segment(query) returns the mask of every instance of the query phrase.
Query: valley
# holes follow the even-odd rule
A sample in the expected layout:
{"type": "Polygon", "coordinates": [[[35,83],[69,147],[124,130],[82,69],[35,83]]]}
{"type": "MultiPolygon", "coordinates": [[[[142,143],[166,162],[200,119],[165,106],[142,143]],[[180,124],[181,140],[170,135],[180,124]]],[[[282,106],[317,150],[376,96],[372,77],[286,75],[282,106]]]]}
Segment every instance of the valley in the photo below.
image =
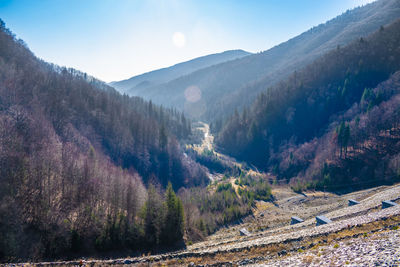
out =
{"type": "MultiPolygon", "coordinates": [[[[140,96],[155,103],[170,107],[175,107],[197,119],[212,121],[218,119],[223,119],[234,113],[235,109],[240,110],[249,106],[256,100],[259,94],[283,80],[289,78],[292,73],[301,69],[329,51],[346,45],[358,38],[369,35],[378,29],[381,25],[385,26],[397,19],[400,11],[400,3],[396,0],[386,0],[382,1],[375,1],[371,4],[348,11],[331,20],[316,26],[309,30],[267,50],[241,57],[234,58],[196,70],[171,80],[148,87],[144,90],[128,83],[129,86],[125,85],[126,81],[117,82],[112,84],[121,85],[121,91],[134,96],[140,96]],[[201,99],[195,102],[187,101],[184,95],[185,90],[191,86],[196,86],[201,92],[201,99]],[[164,94],[168,90],[168,95],[164,94]]],[[[141,79],[143,76],[133,76],[131,80],[141,79]]]]}
{"type": "MultiPolygon", "coordinates": [[[[6,17],[13,29],[0,18],[0,266],[197,266],[399,266],[400,259],[400,0],[378,0],[359,6],[346,0],[319,2],[304,0],[288,5],[272,1],[241,2],[233,0],[229,5],[219,1],[180,1],[151,8],[154,1],[128,1],[122,5],[108,6],[107,1],[99,0],[92,6],[91,19],[65,25],[71,18],[58,13],[59,7],[40,2],[40,12],[21,12],[26,9],[12,1],[0,5],[0,11],[16,10],[14,19],[6,17]],[[301,9],[323,12],[325,17],[306,24],[296,17],[301,9]],[[35,24],[21,16],[50,11],[58,16],[44,22],[39,15],[35,24]],[[72,61],[46,62],[46,51],[72,61]],[[54,39],[61,33],[66,39],[55,46],[47,36],[47,32],[54,39]],[[277,14],[282,20],[266,15],[277,7],[283,8],[277,14]],[[43,24],[57,28],[34,32],[28,26],[40,29],[43,24]],[[67,63],[71,66],[91,66],[91,69],[79,70],[62,65],[67,63]],[[200,13],[214,18],[216,23],[197,17],[200,13]],[[101,73],[102,78],[112,82],[108,83],[92,76],[101,73]],[[108,25],[87,22],[98,22],[100,17],[108,25]],[[97,36],[91,35],[94,29],[101,30],[97,36]],[[244,20],[228,21],[239,16],[244,20]],[[78,50],[70,52],[71,45],[78,50]]],[[[69,11],[74,1],[60,0],[69,11]]]]}
{"type": "MultiPolygon", "coordinates": [[[[382,201],[391,200],[400,204],[400,184],[389,186],[382,186],[340,195],[328,192],[318,191],[307,191],[300,193],[296,193],[287,185],[280,185],[274,184],[272,188],[273,201],[256,201],[251,214],[232,224],[225,225],[202,241],[188,245],[185,249],[175,252],[137,257],[106,260],[87,259],[79,261],[53,262],[41,262],[36,266],[70,266],[78,264],[85,266],[102,266],[106,265],[121,266],[264,266],[310,266],[317,266],[323,263],[335,266],[340,266],[344,264],[351,266],[373,263],[390,263],[394,264],[400,262],[400,254],[397,246],[400,233],[400,205],[387,209],[381,209],[382,201]],[[315,216],[323,215],[332,220],[330,224],[319,226],[315,225],[315,216]],[[290,223],[292,216],[300,217],[304,222],[292,225],[290,223]],[[348,206],[348,199],[357,200],[360,204],[353,206],[348,206]],[[240,234],[240,229],[246,229],[250,233],[247,237],[240,234]],[[370,256],[360,259],[363,252],[370,256]],[[385,257],[389,251],[393,253],[390,257],[385,257]],[[376,249],[377,253],[371,253],[371,249],[376,249]],[[352,254],[355,249],[360,252],[352,254]]],[[[204,134],[201,144],[191,146],[199,153],[214,150],[213,138],[206,123],[196,123],[198,129],[204,134]]],[[[209,189],[212,194],[218,185],[227,181],[238,188],[234,181],[240,177],[231,176],[225,179],[222,173],[208,173],[212,182],[209,189]]],[[[214,152],[216,156],[227,164],[232,164],[241,169],[242,165],[232,158],[218,152],[214,152]]],[[[248,169],[245,175],[256,175],[266,177],[261,173],[254,169],[248,169]]],[[[272,182],[275,177],[270,177],[272,182]]]]}
{"type": "MultiPolygon", "coordinates": [[[[190,149],[191,148],[200,154],[204,153],[205,151],[209,151],[216,155],[220,160],[222,156],[222,155],[214,151],[214,137],[210,132],[210,128],[208,124],[203,122],[198,122],[193,125],[197,125],[194,130],[196,131],[196,130],[201,132],[203,137],[201,140],[201,144],[197,144],[187,145],[190,149]]],[[[210,180],[211,184],[222,179],[224,174],[220,173],[212,173],[208,172],[208,176],[210,180]]],[[[228,160],[231,164],[234,160],[228,160]]]]}

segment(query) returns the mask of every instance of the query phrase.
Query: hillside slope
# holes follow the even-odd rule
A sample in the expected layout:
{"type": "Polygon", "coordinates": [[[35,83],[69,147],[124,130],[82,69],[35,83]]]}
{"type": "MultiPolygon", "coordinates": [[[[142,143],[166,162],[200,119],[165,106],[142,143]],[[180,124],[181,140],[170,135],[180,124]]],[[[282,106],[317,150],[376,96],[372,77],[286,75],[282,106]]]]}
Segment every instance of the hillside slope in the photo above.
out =
{"type": "MultiPolygon", "coordinates": [[[[304,194],[294,194],[297,201],[288,206],[279,206],[285,199],[277,199],[279,205],[271,205],[263,211],[264,216],[248,216],[244,222],[221,229],[205,241],[196,243],[179,252],[105,260],[88,260],[83,263],[93,266],[116,265],[135,266],[150,265],[163,266],[246,266],[294,266],[341,266],[355,264],[359,266],[367,266],[372,263],[379,266],[385,263],[389,265],[399,263],[400,259],[397,253],[400,233],[399,227],[400,205],[385,209],[381,209],[381,200],[392,199],[399,204],[399,197],[400,187],[397,185],[392,187],[380,187],[344,195],[325,194],[321,192],[308,192],[304,194]],[[327,225],[316,226],[315,216],[320,215],[322,211],[332,222],[327,225]],[[298,224],[290,225],[290,217],[295,215],[303,217],[304,222],[298,224]],[[249,230],[250,236],[241,236],[238,230],[244,227],[249,230]],[[361,204],[348,207],[348,199],[357,199],[361,204]],[[285,215],[280,224],[276,224],[275,220],[278,212],[285,215]],[[304,217],[303,209],[308,214],[304,217]]],[[[68,266],[77,265],[77,260],[68,262],[50,262],[55,266],[68,266]]]]}
{"type": "Polygon", "coordinates": [[[84,252],[92,255],[95,251],[134,250],[157,247],[162,244],[171,245],[183,238],[183,203],[175,197],[171,185],[165,198],[175,204],[167,206],[160,192],[170,180],[175,188],[206,184],[208,179],[201,167],[183,154],[177,139],[190,135],[190,122],[180,113],[151,104],[140,98],[123,96],[110,87],[73,69],[62,68],[39,60],[27,48],[23,41],[16,39],[0,19],[0,262],[24,259],[36,260],[46,258],[65,257],[84,252]],[[151,185],[146,189],[145,184],[158,184],[158,189],[151,185]],[[174,231],[169,230],[172,223],[174,231]]]}
{"type": "Polygon", "coordinates": [[[398,143],[399,98],[398,84],[400,65],[400,20],[377,31],[367,38],[360,38],[347,46],[333,50],[259,96],[252,106],[241,114],[236,113],[229,119],[217,138],[217,143],[225,152],[254,164],[260,168],[272,171],[282,179],[298,178],[299,185],[315,188],[327,187],[335,191],[337,186],[344,186],[359,181],[360,188],[398,179],[397,173],[398,143]]]}
{"type": "Polygon", "coordinates": [[[351,10],[288,41],[266,51],[199,70],[190,74],[176,79],[164,84],[150,88],[142,96],[165,106],[172,106],[184,111],[193,117],[203,119],[211,122],[217,118],[232,114],[235,109],[249,104],[254,100],[258,93],[287,77],[292,72],[310,63],[318,57],[331,49],[348,44],[352,40],[369,34],[377,30],[381,26],[392,22],[400,16],[400,2],[396,0],[382,0],[351,10]],[[201,97],[194,98],[186,97],[193,92],[201,97]],[[185,91],[191,88],[186,95],[185,91]]]}
{"type": "Polygon", "coordinates": [[[213,65],[247,56],[252,54],[242,50],[232,50],[200,57],[165,68],[145,73],[125,80],[112,82],[109,84],[122,93],[134,96],[146,96],[147,94],[146,90],[150,87],[158,85],[172,80],[203,68],[209,67],[213,65]]]}

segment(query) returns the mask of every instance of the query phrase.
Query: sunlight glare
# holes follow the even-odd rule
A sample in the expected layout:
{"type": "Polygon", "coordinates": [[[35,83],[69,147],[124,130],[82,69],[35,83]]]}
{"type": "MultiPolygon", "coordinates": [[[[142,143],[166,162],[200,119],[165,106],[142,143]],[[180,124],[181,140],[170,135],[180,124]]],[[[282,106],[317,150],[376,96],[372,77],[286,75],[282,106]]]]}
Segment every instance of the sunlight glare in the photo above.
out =
{"type": "Polygon", "coordinates": [[[173,43],[176,47],[181,48],[185,46],[186,42],[185,35],[181,32],[175,32],[173,35],[172,39],[173,43]]]}

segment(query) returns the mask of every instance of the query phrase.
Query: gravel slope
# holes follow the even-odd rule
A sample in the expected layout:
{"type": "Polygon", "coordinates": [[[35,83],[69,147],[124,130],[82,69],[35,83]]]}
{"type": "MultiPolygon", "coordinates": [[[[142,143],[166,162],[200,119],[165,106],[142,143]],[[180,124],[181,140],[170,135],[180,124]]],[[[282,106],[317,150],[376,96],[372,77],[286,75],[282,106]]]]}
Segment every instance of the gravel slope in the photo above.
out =
{"type": "MultiPolygon", "coordinates": [[[[284,233],[290,236],[292,233],[296,236],[306,234],[308,230],[312,232],[316,229],[324,229],[324,225],[318,228],[314,228],[315,222],[315,215],[323,214],[335,222],[328,227],[333,227],[344,222],[352,225],[357,224],[357,221],[361,221],[375,213],[371,213],[372,210],[380,210],[381,202],[385,200],[392,200],[397,201],[400,197],[400,186],[386,187],[380,192],[374,192],[374,194],[362,200],[359,205],[347,207],[347,199],[354,197],[355,193],[339,197],[332,197],[329,204],[323,206],[323,208],[319,207],[311,207],[314,211],[314,216],[304,221],[303,223],[294,225],[288,225],[291,213],[287,216],[286,225],[279,227],[257,232],[248,237],[239,237],[236,231],[230,231],[225,237],[223,233],[212,236],[206,241],[198,243],[188,247],[187,251],[195,252],[208,251],[223,250],[240,247],[249,246],[256,244],[274,242],[274,240],[280,240],[285,239],[284,233]],[[350,219],[349,221],[342,219],[350,219]]],[[[235,230],[245,226],[249,227],[255,222],[251,222],[234,227],[235,230]]],[[[369,191],[364,191],[364,195],[369,195],[369,191]]],[[[358,200],[364,196],[359,193],[358,200]]],[[[366,221],[374,220],[374,217],[366,221]]],[[[263,215],[270,217],[271,214],[263,215]]],[[[299,215],[295,213],[294,215],[299,215]]]]}
{"type": "Polygon", "coordinates": [[[263,262],[258,262],[257,265],[252,264],[247,266],[400,266],[400,230],[389,230],[376,233],[369,236],[356,238],[349,240],[338,242],[329,246],[323,246],[304,252],[298,252],[288,256],[280,257],[263,262]]]}

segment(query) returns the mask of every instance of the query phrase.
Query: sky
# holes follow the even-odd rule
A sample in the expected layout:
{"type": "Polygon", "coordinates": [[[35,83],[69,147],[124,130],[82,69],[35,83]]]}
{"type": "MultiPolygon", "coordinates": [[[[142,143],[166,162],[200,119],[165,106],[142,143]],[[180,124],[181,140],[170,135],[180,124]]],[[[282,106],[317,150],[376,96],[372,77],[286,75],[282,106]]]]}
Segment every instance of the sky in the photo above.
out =
{"type": "Polygon", "coordinates": [[[328,20],[333,18],[349,9],[369,3],[374,0],[195,0],[0,0],[0,17],[17,37],[24,40],[37,57],[62,66],[72,67],[108,82],[126,79],[136,75],[192,59],[197,57],[233,49],[241,49],[251,52],[258,52],[266,50],[328,20]]]}

